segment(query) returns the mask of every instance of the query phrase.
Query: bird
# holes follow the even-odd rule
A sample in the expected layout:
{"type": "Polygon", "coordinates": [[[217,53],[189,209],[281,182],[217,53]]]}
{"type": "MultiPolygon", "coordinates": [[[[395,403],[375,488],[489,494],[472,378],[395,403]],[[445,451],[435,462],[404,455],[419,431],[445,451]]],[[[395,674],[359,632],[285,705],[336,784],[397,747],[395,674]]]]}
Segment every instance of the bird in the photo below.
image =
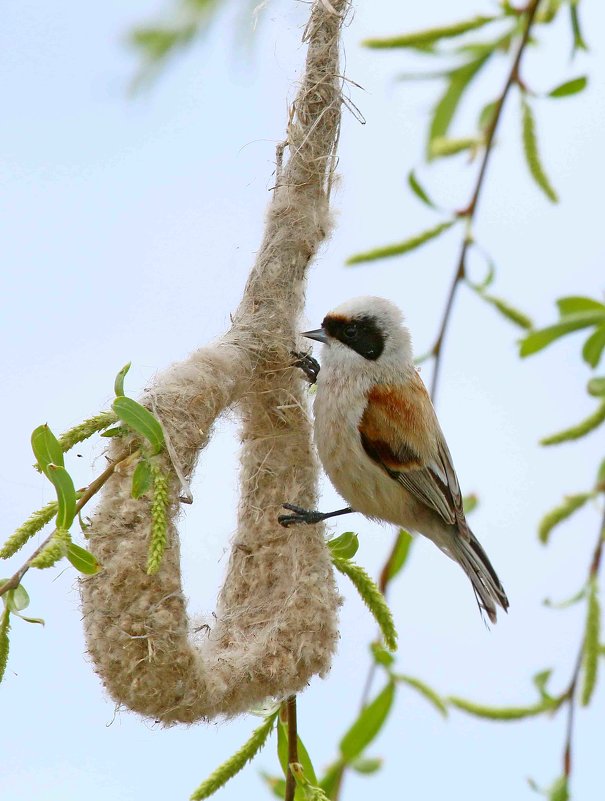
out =
{"type": "Polygon", "coordinates": [[[335,488],[350,506],[328,513],[306,510],[293,504],[282,504],[294,514],[279,516],[279,522],[285,526],[300,523],[312,524],[336,515],[358,512],[371,519],[390,523],[425,536],[460,566],[469,578],[478,604],[494,624],[497,619],[497,605],[507,612],[509,604],[505,591],[486,553],[468,525],[463,506],[463,498],[451,455],[428,392],[414,364],[411,339],[400,309],[390,301],[381,297],[363,296],[347,301],[326,315],[319,329],[304,332],[302,336],[323,343],[320,370],[312,368],[304,370],[317,387],[314,403],[314,441],[323,467],[335,488]]]}

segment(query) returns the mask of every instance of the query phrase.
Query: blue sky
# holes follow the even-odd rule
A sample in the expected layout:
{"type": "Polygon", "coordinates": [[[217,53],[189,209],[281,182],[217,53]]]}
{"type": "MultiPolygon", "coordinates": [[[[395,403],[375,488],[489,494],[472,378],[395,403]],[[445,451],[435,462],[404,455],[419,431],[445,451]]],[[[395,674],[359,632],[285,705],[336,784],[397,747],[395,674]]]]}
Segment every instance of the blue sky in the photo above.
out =
{"type": "MultiPolygon", "coordinates": [[[[269,4],[251,49],[241,44],[226,13],[206,40],[169,68],[153,89],[133,99],[127,91],[137,63],[123,42],[129,28],[166,8],[157,2],[108,0],[101,10],[66,2],[47,5],[26,1],[3,8],[0,45],[4,123],[0,131],[2,269],[0,279],[5,458],[0,473],[4,535],[51,497],[49,488],[32,469],[28,435],[45,420],[58,432],[110,404],[114,374],[131,359],[127,388],[134,395],[161,369],[226,330],[260,241],[274,164],[304,55],[300,37],[307,5],[279,0],[269,4]]],[[[579,444],[544,450],[537,439],[580,419],[594,407],[583,388],[590,373],[578,358],[580,342],[574,337],[523,363],[517,359],[517,330],[464,289],[459,294],[445,351],[438,410],[464,491],[477,493],[482,501],[471,523],[500,573],[511,601],[511,613],[489,632],[482,625],[464,575],[427,542],[419,542],[390,598],[400,635],[399,669],[450,693],[493,704],[533,702],[532,673],[554,666],[553,689],[566,686],[584,626],[581,606],[558,614],[542,607],[543,598],[571,595],[584,579],[599,522],[599,509],[589,506],[556,534],[548,550],[536,543],[536,523],[564,494],[589,488],[602,453],[602,432],[579,444]]],[[[62,567],[27,575],[31,614],[46,618],[44,629],[14,621],[10,664],[1,690],[0,789],[13,800],[184,798],[247,738],[257,719],[162,730],[124,710],[116,714],[85,656],[75,571],[62,567]]],[[[345,269],[345,257],[361,249],[400,240],[440,219],[410,196],[405,174],[421,162],[427,116],[438,86],[398,84],[395,75],[420,64],[407,55],[369,52],[358,46],[363,37],[412,30],[452,19],[450,3],[407,4],[379,0],[359,5],[345,35],[347,75],[364,89],[349,89],[367,124],[344,112],[334,234],[309,273],[307,323],[315,328],[327,310],[354,294],[384,294],[403,308],[419,354],[431,346],[456,260],[458,240],[455,232],[406,258],[345,269]]],[[[533,184],[521,156],[518,99],[511,96],[478,215],[477,234],[499,266],[494,293],[512,300],[543,325],[555,318],[554,299],[564,294],[603,295],[602,134],[605,124],[604,10],[595,2],[581,7],[591,52],[570,65],[567,19],[544,33],[545,46],[529,54],[523,74],[531,87],[543,92],[579,73],[591,76],[586,93],[560,102],[536,101],[542,157],[562,202],[552,207],[533,184]]],[[[368,752],[385,758],[384,770],[372,779],[348,775],[343,797],[349,801],[397,791],[415,798],[520,799],[533,797],[526,776],[547,784],[559,771],[564,719],[492,726],[453,712],[445,723],[418,697],[402,690],[384,733],[368,752]]],[[[201,461],[193,484],[196,503],[182,519],[184,576],[191,614],[213,610],[235,524],[237,476],[237,424],[226,418],[201,461]]],[[[314,681],[298,702],[301,733],[319,768],[335,756],[338,740],[355,714],[368,664],[367,646],[375,629],[362,603],[342,581],[341,644],[328,679],[314,681]]],[[[591,708],[578,713],[573,787],[575,799],[592,798],[599,785],[604,691],[599,687],[591,708]]],[[[334,524],[335,533],[354,527],[361,539],[358,561],[376,575],[393,541],[390,529],[353,517],[334,524]]],[[[461,160],[419,172],[443,205],[463,206],[472,175],[461,160]]],[[[221,794],[227,799],[269,797],[257,776],[259,767],[277,773],[273,744],[221,794]]],[[[80,486],[101,468],[101,448],[81,448],[70,464],[80,486]]],[[[498,65],[479,84],[486,102],[500,90],[505,64],[498,65]]],[[[455,19],[491,10],[492,3],[460,0],[455,19]]],[[[463,104],[454,132],[465,134],[478,109],[463,104]]],[[[339,503],[326,481],[322,508],[339,503]]],[[[8,576],[20,563],[18,557],[3,569],[8,576]]]]}

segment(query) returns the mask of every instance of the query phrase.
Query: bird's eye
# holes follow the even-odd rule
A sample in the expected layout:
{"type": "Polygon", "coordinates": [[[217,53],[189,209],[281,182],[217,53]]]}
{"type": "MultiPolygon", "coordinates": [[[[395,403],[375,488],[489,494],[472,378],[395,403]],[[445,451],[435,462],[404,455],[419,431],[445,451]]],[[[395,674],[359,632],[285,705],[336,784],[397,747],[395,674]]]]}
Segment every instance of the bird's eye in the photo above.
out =
{"type": "Polygon", "coordinates": [[[351,340],[355,338],[358,333],[358,328],[354,325],[347,325],[343,330],[343,335],[346,339],[351,340]]]}

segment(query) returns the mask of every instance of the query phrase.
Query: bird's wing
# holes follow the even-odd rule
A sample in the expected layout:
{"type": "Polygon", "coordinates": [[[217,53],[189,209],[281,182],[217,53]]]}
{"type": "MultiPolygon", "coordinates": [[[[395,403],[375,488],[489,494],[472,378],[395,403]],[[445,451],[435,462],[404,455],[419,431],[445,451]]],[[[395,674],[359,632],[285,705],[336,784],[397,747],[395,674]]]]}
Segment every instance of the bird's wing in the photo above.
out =
{"type": "Polygon", "coordinates": [[[471,537],[464,514],[461,492],[449,451],[426,389],[420,378],[415,374],[405,384],[375,385],[369,394],[367,404],[359,425],[359,431],[362,444],[367,454],[419,501],[437,513],[446,523],[457,525],[463,537],[471,537]]]}

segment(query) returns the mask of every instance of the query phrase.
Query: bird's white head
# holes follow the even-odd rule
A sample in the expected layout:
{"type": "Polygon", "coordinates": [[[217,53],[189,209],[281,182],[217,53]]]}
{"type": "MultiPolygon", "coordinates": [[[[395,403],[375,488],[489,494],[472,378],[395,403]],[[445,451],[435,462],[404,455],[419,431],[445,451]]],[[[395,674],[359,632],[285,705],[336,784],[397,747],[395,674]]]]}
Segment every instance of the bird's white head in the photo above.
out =
{"type": "Polygon", "coordinates": [[[327,346],[324,355],[324,362],[336,363],[348,369],[368,367],[370,364],[396,366],[412,365],[412,349],[409,331],[403,324],[403,318],[399,308],[386,299],[372,296],[362,296],[345,302],[327,314],[323,320],[321,328],[314,331],[305,332],[304,336],[321,342],[327,346]]]}

